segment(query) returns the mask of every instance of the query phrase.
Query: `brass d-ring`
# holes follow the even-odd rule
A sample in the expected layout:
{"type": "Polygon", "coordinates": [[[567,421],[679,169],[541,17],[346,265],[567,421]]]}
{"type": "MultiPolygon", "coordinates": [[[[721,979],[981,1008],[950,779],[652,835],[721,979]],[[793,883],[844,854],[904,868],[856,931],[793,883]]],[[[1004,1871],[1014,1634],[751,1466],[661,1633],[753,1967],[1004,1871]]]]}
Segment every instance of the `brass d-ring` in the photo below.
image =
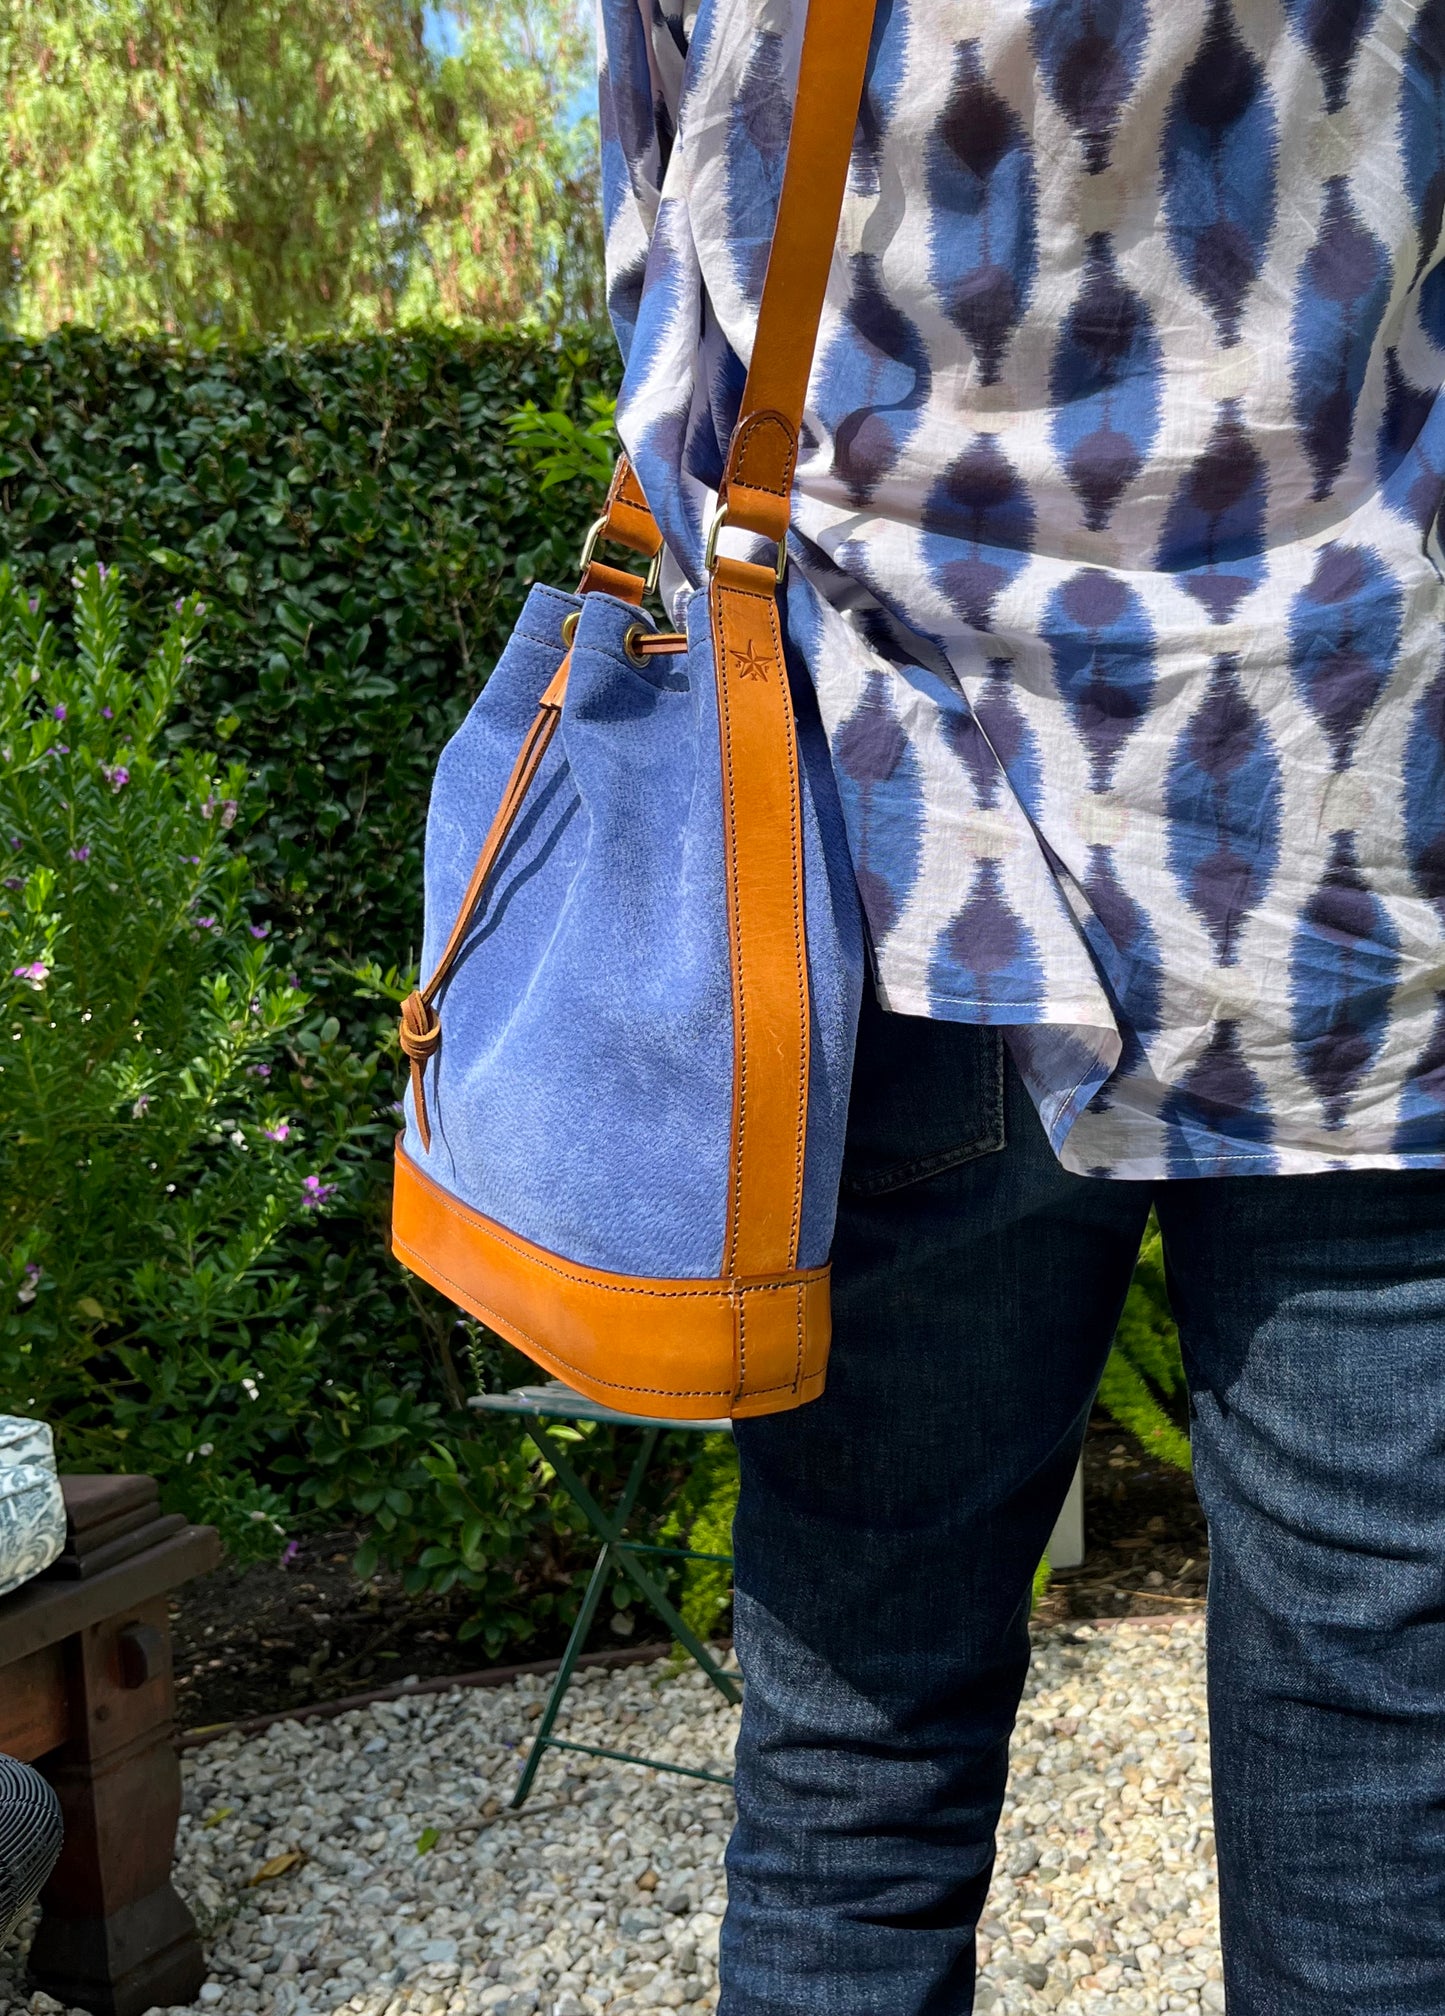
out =
{"type": "Polygon", "coordinates": [[[573,611],[564,617],[561,627],[561,633],[563,644],[570,649],[574,641],[580,620],[580,611],[573,611]]]}
{"type": "Polygon", "coordinates": [[[635,666],[642,667],[646,665],[647,657],[640,647],[640,641],[654,634],[649,627],[641,624],[632,624],[625,633],[623,640],[624,649],[628,658],[635,666]]]}

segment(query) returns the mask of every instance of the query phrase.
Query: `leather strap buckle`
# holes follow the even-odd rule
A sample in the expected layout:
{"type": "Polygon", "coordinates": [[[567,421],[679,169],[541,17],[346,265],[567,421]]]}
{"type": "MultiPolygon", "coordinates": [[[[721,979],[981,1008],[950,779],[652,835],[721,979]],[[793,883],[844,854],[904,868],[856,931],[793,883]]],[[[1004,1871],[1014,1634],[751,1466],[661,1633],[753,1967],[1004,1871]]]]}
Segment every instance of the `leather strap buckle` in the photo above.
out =
{"type": "MultiPolygon", "coordinates": [[[[589,528],[583,547],[580,564],[581,572],[584,578],[595,557],[599,546],[608,533],[609,523],[609,514],[604,512],[589,528]]],[[[656,593],[660,577],[663,550],[659,548],[650,560],[645,582],[644,595],[652,595],[656,593]]]]}
{"type": "MultiPolygon", "coordinates": [[[[721,530],[729,523],[728,508],[725,503],[718,507],[709,524],[706,536],[704,558],[705,570],[709,578],[714,574],[718,560],[718,541],[721,530]]],[[[785,577],[788,556],[786,538],[775,540],[775,581],[780,589],[785,577]]]]}

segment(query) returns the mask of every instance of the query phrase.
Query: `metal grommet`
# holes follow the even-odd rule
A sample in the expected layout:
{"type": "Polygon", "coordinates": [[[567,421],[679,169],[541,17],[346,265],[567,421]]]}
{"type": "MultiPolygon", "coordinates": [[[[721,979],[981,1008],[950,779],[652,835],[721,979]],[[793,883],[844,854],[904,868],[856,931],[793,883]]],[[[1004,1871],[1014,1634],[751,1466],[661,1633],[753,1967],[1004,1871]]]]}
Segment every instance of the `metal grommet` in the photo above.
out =
{"type": "Polygon", "coordinates": [[[630,662],[639,667],[645,666],[647,661],[646,655],[639,647],[639,641],[653,634],[649,627],[641,624],[632,624],[625,633],[623,640],[624,650],[630,662]]]}
{"type": "Polygon", "coordinates": [[[561,627],[561,633],[563,644],[570,649],[574,641],[580,620],[580,611],[571,611],[563,620],[561,627]]]}

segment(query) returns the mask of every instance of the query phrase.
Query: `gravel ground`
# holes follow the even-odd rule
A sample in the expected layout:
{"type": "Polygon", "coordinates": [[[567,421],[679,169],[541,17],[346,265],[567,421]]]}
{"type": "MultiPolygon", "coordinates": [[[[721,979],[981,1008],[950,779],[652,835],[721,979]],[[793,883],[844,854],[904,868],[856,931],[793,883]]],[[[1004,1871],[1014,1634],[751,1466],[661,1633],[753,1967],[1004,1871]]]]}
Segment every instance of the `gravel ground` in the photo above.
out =
{"type": "MultiPolygon", "coordinates": [[[[553,1752],[521,1816],[503,1810],[545,1687],[532,1677],[500,1690],[466,1690],[375,1705],[326,1722],[290,1723],[188,1752],[176,1880],[205,1930],[211,1971],[197,2007],[211,2016],[588,2016],[658,2009],[713,2010],[729,1796],[722,1787],[553,1752]]],[[[996,2016],[1141,2016],[1144,2011],[1221,2011],[1200,1620],[1192,1616],[1162,1628],[1130,1623],[1042,1630],[1017,1736],[994,1885],[980,1934],[979,2008],[996,2016]]],[[[727,1764],[736,1717],[697,1674],[640,1667],[579,1675],[563,1733],[709,1768],[727,1764]]],[[[0,2016],[59,2009],[49,1998],[24,1994],[14,1948],[0,1962],[0,2016]]]]}

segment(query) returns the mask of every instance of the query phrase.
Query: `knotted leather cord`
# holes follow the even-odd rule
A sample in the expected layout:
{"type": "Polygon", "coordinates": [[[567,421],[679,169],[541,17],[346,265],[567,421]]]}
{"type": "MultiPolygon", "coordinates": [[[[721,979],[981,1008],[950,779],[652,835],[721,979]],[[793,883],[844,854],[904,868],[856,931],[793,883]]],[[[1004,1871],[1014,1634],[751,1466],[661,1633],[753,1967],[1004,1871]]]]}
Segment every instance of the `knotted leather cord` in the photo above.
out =
{"type": "Polygon", "coordinates": [[[475,864],[451,932],[433,972],[423,986],[408,995],[401,1008],[400,1045],[408,1060],[418,1127],[425,1150],[431,1147],[431,1131],[425,1093],[425,1067],[440,1046],[441,1024],[434,1002],[455,964],[476,909],[485,892],[493,870],[555,734],[565,696],[571,661],[570,650],[540,699],[539,710],[524,739],[500,803],[475,864]]]}
{"type": "MultiPolygon", "coordinates": [[[[451,932],[435,968],[423,987],[413,991],[401,1005],[399,1044],[408,1061],[418,1126],[425,1149],[430,1150],[431,1132],[425,1092],[425,1068],[440,1046],[441,1028],[435,1000],[453,969],[474,915],[485,894],[493,870],[550,745],[561,718],[571,660],[570,650],[539,702],[539,710],[524,739],[499,806],[480,851],[451,932]]],[[[679,632],[648,633],[636,639],[635,650],[641,658],[681,653],[687,649],[687,638],[679,632]]]]}

